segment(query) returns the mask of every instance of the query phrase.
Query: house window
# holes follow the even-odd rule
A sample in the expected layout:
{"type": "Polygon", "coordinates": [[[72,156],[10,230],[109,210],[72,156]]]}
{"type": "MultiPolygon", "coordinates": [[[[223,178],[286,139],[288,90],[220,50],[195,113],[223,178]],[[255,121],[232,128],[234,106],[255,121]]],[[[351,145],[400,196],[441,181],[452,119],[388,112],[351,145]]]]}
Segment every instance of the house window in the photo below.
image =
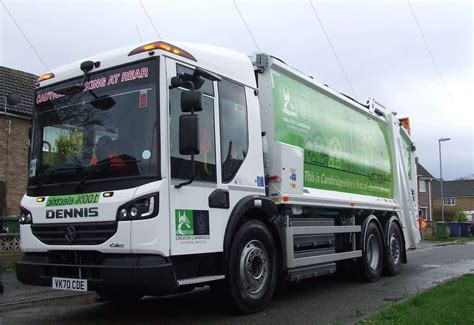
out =
{"type": "Polygon", "coordinates": [[[455,204],[455,198],[451,197],[444,197],[443,200],[443,205],[446,206],[454,206],[455,204]]]}
{"type": "Polygon", "coordinates": [[[424,180],[419,180],[419,192],[422,193],[420,192],[425,193],[426,191],[426,181],[424,180]]]}

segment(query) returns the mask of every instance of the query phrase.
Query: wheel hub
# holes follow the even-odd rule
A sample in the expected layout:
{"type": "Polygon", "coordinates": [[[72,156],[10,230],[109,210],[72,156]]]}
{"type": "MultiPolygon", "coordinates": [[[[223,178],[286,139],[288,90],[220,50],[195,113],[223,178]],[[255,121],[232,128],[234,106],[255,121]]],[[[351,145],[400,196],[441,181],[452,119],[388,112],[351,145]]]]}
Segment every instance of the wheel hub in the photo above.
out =
{"type": "Polygon", "coordinates": [[[380,253],[379,255],[380,249],[376,238],[373,234],[368,238],[367,245],[367,258],[369,267],[374,271],[377,267],[379,263],[380,253]]]}
{"type": "Polygon", "coordinates": [[[257,240],[253,240],[247,243],[242,252],[240,260],[240,274],[244,289],[250,293],[255,294],[262,290],[268,276],[268,257],[267,252],[263,244],[257,240]]]}
{"type": "Polygon", "coordinates": [[[394,264],[398,264],[400,257],[400,245],[398,240],[395,235],[396,234],[392,234],[390,238],[390,253],[394,264]]]}

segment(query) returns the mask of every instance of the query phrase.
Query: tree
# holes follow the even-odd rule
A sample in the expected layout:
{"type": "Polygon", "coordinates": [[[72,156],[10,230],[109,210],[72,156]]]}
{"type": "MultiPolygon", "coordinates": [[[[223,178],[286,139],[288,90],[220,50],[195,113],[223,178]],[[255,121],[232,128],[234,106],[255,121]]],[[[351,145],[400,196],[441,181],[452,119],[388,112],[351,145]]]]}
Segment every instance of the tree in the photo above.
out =
{"type": "Polygon", "coordinates": [[[470,175],[463,176],[455,179],[457,181],[470,180],[474,180],[474,174],[470,174],[470,175]]]}
{"type": "MultiPolygon", "coordinates": [[[[445,222],[456,221],[462,222],[467,221],[467,218],[465,214],[460,210],[456,208],[450,207],[445,207],[444,212],[444,220],[445,222]]],[[[436,207],[438,208],[433,209],[433,215],[434,221],[441,221],[441,207],[436,207]]]]}

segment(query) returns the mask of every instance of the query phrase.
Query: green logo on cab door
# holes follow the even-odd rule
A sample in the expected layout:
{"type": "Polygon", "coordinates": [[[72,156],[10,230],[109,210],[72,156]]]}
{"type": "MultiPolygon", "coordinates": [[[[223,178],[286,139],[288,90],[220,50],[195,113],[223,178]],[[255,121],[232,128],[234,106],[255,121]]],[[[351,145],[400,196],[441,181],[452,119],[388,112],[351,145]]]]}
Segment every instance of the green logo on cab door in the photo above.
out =
{"type": "Polygon", "coordinates": [[[193,216],[193,210],[177,210],[179,209],[175,210],[176,226],[176,235],[183,235],[181,236],[189,235],[193,235],[194,233],[193,216]]]}

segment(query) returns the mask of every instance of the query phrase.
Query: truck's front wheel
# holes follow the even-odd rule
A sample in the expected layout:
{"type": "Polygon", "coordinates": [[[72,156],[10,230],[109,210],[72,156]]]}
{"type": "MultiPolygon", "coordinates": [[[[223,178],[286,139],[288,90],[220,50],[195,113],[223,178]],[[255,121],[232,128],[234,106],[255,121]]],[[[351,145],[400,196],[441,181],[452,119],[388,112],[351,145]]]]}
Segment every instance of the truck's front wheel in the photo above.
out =
{"type": "Polygon", "coordinates": [[[270,301],[272,297],[276,284],[277,272],[277,254],[274,240],[267,226],[258,220],[250,220],[241,225],[234,237],[230,248],[228,265],[227,278],[228,285],[233,302],[240,312],[247,314],[257,312],[263,310],[270,301]]]}

